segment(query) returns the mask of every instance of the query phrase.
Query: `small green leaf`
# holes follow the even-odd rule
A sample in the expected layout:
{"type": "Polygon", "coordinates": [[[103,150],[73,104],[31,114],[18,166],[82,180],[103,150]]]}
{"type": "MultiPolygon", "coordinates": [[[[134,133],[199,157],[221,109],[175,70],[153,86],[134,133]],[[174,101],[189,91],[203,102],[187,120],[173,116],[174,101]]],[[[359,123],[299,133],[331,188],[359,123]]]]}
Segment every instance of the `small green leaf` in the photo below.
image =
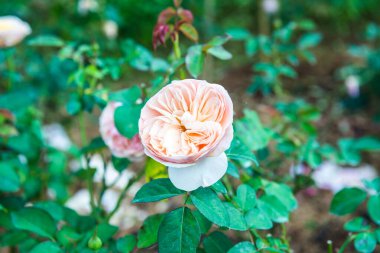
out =
{"type": "Polygon", "coordinates": [[[372,220],[378,225],[380,225],[380,195],[375,195],[370,197],[367,205],[368,211],[368,213],[372,220]]]}
{"type": "Polygon", "coordinates": [[[114,117],[115,125],[120,134],[130,139],[135,136],[138,132],[138,121],[140,117],[140,114],[142,107],[141,103],[140,105],[124,105],[116,108],[114,115],[114,117]]]}
{"type": "Polygon", "coordinates": [[[374,234],[372,233],[361,233],[357,235],[354,241],[354,245],[356,250],[363,253],[370,253],[374,251],[376,247],[376,239],[374,234]]]}
{"type": "Polygon", "coordinates": [[[153,202],[168,198],[169,198],[180,195],[185,193],[185,192],[176,188],[171,182],[168,178],[163,178],[161,179],[156,179],[144,185],[136,194],[136,195],[133,200],[132,203],[138,203],[153,202]]]}
{"type": "Polygon", "coordinates": [[[33,205],[38,208],[42,209],[48,213],[57,221],[59,221],[63,219],[63,210],[62,206],[55,202],[51,201],[40,201],[42,202],[37,202],[33,205]]]}
{"type": "Polygon", "coordinates": [[[203,69],[204,61],[204,55],[202,51],[202,46],[200,45],[194,45],[189,48],[185,60],[186,65],[187,69],[191,75],[195,78],[197,78],[201,73],[203,69]]]}
{"type": "Polygon", "coordinates": [[[172,211],[166,215],[160,226],[158,234],[158,242],[159,252],[184,253],[195,253],[200,240],[201,235],[199,226],[197,222],[190,209],[186,207],[182,207],[172,211]]]}
{"type": "Polygon", "coordinates": [[[144,248],[149,247],[155,243],[157,242],[158,232],[159,227],[161,223],[164,218],[164,215],[160,214],[156,214],[156,215],[149,216],[144,222],[141,228],[138,232],[137,239],[137,247],[140,248],[144,248]]]}
{"type": "Polygon", "coordinates": [[[207,53],[212,55],[217,58],[223,60],[228,60],[232,58],[232,54],[225,49],[221,46],[214,46],[216,47],[209,48],[207,51],[207,53]]]}
{"type": "Polygon", "coordinates": [[[250,242],[241,242],[237,244],[227,252],[230,253],[255,253],[259,251],[256,251],[255,246],[250,242]]]}
{"type": "Polygon", "coordinates": [[[232,28],[227,30],[227,34],[231,36],[233,40],[244,40],[250,37],[251,36],[249,31],[247,29],[239,28],[232,28]]]}
{"type": "Polygon", "coordinates": [[[227,253],[228,251],[233,245],[229,239],[226,235],[218,231],[215,231],[205,238],[203,242],[204,248],[206,252],[207,253],[227,253]]]}
{"type": "Polygon", "coordinates": [[[255,156],[245,144],[237,137],[235,137],[232,142],[230,148],[225,152],[228,158],[235,160],[250,161],[252,161],[255,165],[259,165],[256,157],[255,156]]]}
{"type": "Polygon", "coordinates": [[[367,194],[364,190],[357,188],[345,188],[335,194],[331,203],[330,210],[330,212],[334,214],[339,216],[347,214],[354,212],[361,203],[363,203],[367,196],[367,194]]]}
{"type": "Polygon", "coordinates": [[[74,228],[68,226],[64,226],[63,228],[58,231],[57,236],[59,243],[66,247],[70,245],[75,244],[82,236],[76,232],[74,228]]]}
{"type": "Polygon", "coordinates": [[[273,224],[271,220],[267,214],[262,210],[258,208],[253,208],[255,209],[250,210],[245,216],[246,221],[249,228],[258,229],[269,229],[273,227],[273,224]]]}
{"type": "Polygon", "coordinates": [[[296,209],[298,206],[297,200],[288,186],[284,184],[280,184],[272,182],[269,183],[265,185],[265,190],[266,194],[275,196],[276,197],[280,200],[282,204],[286,207],[288,211],[292,211],[296,209]]]}
{"type": "Polygon", "coordinates": [[[179,30],[189,39],[195,42],[197,42],[199,38],[198,33],[194,26],[188,23],[184,23],[180,25],[179,30]]]}
{"type": "Polygon", "coordinates": [[[56,229],[56,225],[52,217],[45,211],[41,209],[32,207],[22,208],[19,212],[12,213],[12,222],[16,228],[26,230],[32,232],[41,236],[50,238],[52,239],[55,233],[56,229]]]}
{"type": "Polygon", "coordinates": [[[120,90],[116,92],[113,92],[109,94],[109,100],[111,101],[115,101],[120,102],[124,104],[135,104],[138,99],[141,98],[142,94],[142,92],[140,88],[136,85],[126,89],[120,90]]]}
{"type": "Polygon", "coordinates": [[[353,232],[360,232],[368,230],[370,227],[364,218],[360,217],[357,217],[353,219],[348,221],[344,224],[344,228],[346,231],[353,232]]]}
{"type": "Polygon", "coordinates": [[[146,181],[149,181],[160,178],[167,178],[168,176],[167,170],[166,166],[160,163],[149,157],[147,157],[145,168],[146,181]]]}
{"type": "Polygon", "coordinates": [[[226,202],[223,203],[225,208],[228,213],[230,222],[228,228],[235,230],[242,231],[246,231],[247,229],[247,225],[242,212],[231,204],[232,203],[226,202]]]}
{"type": "Polygon", "coordinates": [[[220,180],[218,181],[210,187],[217,192],[224,193],[222,194],[227,194],[227,190],[223,183],[220,180]]]}
{"type": "Polygon", "coordinates": [[[302,36],[301,37],[298,42],[298,46],[302,49],[305,49],[317,46],[320,42],[322,39],[322,38],[321,34],[317,33],[309,33],[302,36]]]}
{"type": "Polygon", "coordinates": [[[115,169],[119,172],[121,172],[128,168],[129,164],[130,164],[130,160],[129,160],[126,158],[121,158],[113,156],[112,157],[112,163],[115,169]]]}
{"type": "Polygon", "coordinates": [[[49,47],[60,47],[64,46],[64,41],[59,38],[55,36],[49,35],[41,35],[31,39],[28,41],[28,45],[32,46],[49,47]]]}
{"type": "Polygon", "coordinates": [[[237,190],[237,194],[235,198],[234,199],[241,209],[245,212],[253,208],[256,204],[256,193],[254,189],[248,185],[244,184],[243,184],[239,186],[237,190]]]}
{"type": "Polygon", "coordinates": [[[260,210],[261,211],[265,213],[270,217],[272,221],[279,223],[283,223],[288,221],[289,219],[289,214],[286,207],[279,201],[279,199],[272,195],[267,195],[265,194],[259,198],[257,201],[257,205],[260,210]]]}
{"type": "Polygon", "coordinates": [[[46,241],[41,243],[40,243],[35,246],[30,252],[31,253],[63,253],[63,249],[62,251],[59,246],[55,243],[50,241],[46,241]]]}
{"type": "Polygon", "coordinates": [[[132,252],[136,245],[136,237],[133,235],[127,235],[123,237],[118,239],[116,243],[116,247],[119,252],[122,253],[128,253],[132,252]]]}
{"type": "Polygon", "coordinates": [[[97,233],[97,235],[101,240],[104,243],[108,241],[110,239],[117,233],[118,229],[118,227],[111,225],[107,223],[102,223],[98,225],[96,229],[97,233]]]}
{"type": "Polygon", "coordinates": [[[218,197],[215,192],[208,188],[200,188],[191,192],[190,197],[193,203],[198,209],[207,219],[216,224],[220,226],[229,227],[229,217],[227,212],[222,202],[218,197]]]}

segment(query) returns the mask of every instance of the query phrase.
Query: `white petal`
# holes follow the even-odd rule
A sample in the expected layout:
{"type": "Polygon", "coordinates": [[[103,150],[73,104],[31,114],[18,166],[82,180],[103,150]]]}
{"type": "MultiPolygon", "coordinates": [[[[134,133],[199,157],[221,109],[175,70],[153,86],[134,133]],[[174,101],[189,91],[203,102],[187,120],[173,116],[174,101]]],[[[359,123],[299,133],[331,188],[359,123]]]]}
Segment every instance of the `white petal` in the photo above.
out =
{"type": "Polygon", "coordinates": [[[174,186],[180,189],[187,191],[191,191],[196,189],[200,187],[207,187],[217,182],[226,172],[228,164],[226,155],[223,151],[219,156],[213,157],[206,157],[200,160],[194,165],[188,167],[182,168],[171,167],[169,166],[168,170],[170,179],[174,186]]]}

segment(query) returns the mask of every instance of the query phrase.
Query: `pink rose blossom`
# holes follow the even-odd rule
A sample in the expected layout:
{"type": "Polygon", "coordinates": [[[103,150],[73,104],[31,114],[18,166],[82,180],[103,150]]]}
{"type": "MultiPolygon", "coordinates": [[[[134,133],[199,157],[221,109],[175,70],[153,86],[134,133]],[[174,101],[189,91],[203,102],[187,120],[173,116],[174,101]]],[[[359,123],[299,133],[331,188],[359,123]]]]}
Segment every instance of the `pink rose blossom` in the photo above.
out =
{"type": "Polygon", "coordinates": [[[148,101],[142,110],[139,122],[139,130],[142,142],[145,148],[145,153],[157,161],[169,167],[169,176],[172,182],[177,188],[189,191],[193,190],[201,186],[205,187],[214,184],[226,173],[228,161],[224,151],[229,148],[233,135],[232,123],[233,119],[233,104],[228,92],[221,86],[217,84],[211,84],[205,81],[188,79],[180,81],[174,81],[160,91],[148,101]]]}
{"type": "Polygon", "coordinates": [[[101,136],[105,143],[110,149],[113,155],[117,157],[127,158],[133,161],[139,160],[144,155],[143,148],[139,135],[137,134],[131,139],[126,138],[119,133],[115,125],[114,120],[114,113],[116,108],[122,105],[120,102],[109,102],[103,111],[100,117],[100,132],[101,136]]]}

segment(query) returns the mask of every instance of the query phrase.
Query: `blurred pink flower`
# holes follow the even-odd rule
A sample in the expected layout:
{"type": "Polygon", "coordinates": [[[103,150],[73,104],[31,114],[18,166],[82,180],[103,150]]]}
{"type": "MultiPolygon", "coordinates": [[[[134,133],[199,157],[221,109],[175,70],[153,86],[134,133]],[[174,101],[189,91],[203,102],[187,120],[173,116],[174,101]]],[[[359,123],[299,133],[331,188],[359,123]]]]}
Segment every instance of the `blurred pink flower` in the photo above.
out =
{"type": "Polygon", "coordinates": [[[345,87],[346,85],[347,92],[349,96],[354,98],[359,96],[360,94],[360,81],[358,76],[350,75],[350,77],[349,75],[345,81],[345,87]]]}
{"type": "Polygon", "coordinates": [[[119,133],[115,125],[114,120],[114,112],[117,107],[121,106],[121,102],[109,102],[105,109],[103,111],[100,117],[100,133],[105,143],[110,149],[113,155],[117,157],[122,157],[127,158],[133,161],[138,160],[144,156],[143,147],[139,135],[137,134],[131,139],[126,138],[119,133]]]}
{"type": "Polygon", "coordinates": [[[277,12],[279,8],[279,4],[278,0],[265,0],[262,2],[263,6],[263,10],[268,14],[273,14],[277,12]]]}
{"type": "Polygon", "coordinates": [[[229,147],[233,137],[232,123],[233,119],[233,104],[228,92],[221,86],[217,84],[211,84],[205,81],[188,79],[179,81],[174,81],[160,91],[148,101],[142,110],[139,125],[139,132],[147,155],[169,167],[169,177],[177,188],[189,191],[193,190],[201,186],[205,187],[214,184],[225,174],[227,167],[227,158],[224,152],[229,147]]]}

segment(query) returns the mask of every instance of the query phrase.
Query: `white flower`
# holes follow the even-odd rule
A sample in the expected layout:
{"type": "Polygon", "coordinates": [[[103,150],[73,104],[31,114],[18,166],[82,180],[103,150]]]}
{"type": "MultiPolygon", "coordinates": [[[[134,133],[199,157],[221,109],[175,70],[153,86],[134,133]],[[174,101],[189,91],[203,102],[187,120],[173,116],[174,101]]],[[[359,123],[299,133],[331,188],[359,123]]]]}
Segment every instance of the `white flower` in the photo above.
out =
{"type": "Polygon", "coordinates": [[[94,12],[98,9],[99,5],[97,1],[95,0],[79,0],[78,3],[78,11],[81,15],[85,15],[90,12],[94,12]]]}
{"type": "Polygon", "coordinates": [[[103,25],[103,31],[107,38],[111,39],[115,39],[117,37],[118,33],[118,26],[116,22],[112,20],[106,20],[103,25]]]}
{"type": "Polygon", "coordinates": [[[345,81],[345,85],[347,90],[347,92],[349,95],[349,96],[354,98],[359,96],[360,94],[360,81],[359,77],[354,75],[351,75],[347,77],[345,81]]]}
{"type": "Polygon", "coordinates": [[[45,125],[43,128],[43,136],[48,145],[55,148],[59,150],[65,151],[69,150],[72,145],[72,143],[65,130],[61,125],[57,123],[52,123],[54,124],[45,125]]]}
{"type": "Polygon", "coordinates": [[[277,12],[279,8],[279,4],[278,0],[265,0],[262,2],[263,8],[263,10],[268,14],[273,14],[277,12]]]}
{"type": "Polygon", "coordinates": [[[15,45],[21,41],[28,35],[31,33],[31,29],[29,25],[29,24],[14,16],[2,16],[4,17],[0,17],[0,48],[3,47],[10,47],[15,45]]]}

